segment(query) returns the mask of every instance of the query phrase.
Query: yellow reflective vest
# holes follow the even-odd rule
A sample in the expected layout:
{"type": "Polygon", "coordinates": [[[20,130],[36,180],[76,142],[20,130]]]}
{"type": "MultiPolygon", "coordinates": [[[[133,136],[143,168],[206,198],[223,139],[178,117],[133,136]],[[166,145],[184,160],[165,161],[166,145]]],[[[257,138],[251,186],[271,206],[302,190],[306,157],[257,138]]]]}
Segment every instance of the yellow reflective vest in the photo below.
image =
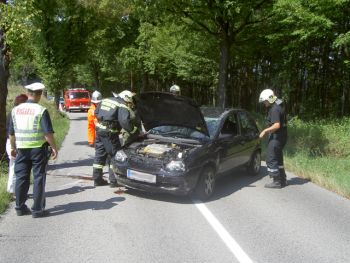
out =
{"type": "Polygon", "coordinates": [[[47,109],[36,103],[22,103],[14,108],[12,111],[12,117],[16,140],[16,148],[37,148],[42,146],[46,141],[43,132],[41,128],[40,123],[43,113],[47,109]]]}

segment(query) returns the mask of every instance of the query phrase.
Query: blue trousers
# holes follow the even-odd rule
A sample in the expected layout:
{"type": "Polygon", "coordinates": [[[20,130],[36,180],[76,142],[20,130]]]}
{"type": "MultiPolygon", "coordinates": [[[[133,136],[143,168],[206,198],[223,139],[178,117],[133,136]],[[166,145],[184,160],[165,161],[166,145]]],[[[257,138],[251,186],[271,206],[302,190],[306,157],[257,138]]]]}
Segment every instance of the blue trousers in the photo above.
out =
{"type": "Polygon", "coordinates": [[[20,210],[24,209],[27,198],[29,188],[30,184],[30,174],[33,169],[33,176],[34,180],[33,187],[33,200],[32,213],[39,213],[43,211],[45,207],[45,191],[46,175],[48,159],[48,148],[46,144],[41,147],[37,148],[23,149],[17,149],[17,154],[15,162],[16,186],[16,205],[15,209],[20,210]]]}

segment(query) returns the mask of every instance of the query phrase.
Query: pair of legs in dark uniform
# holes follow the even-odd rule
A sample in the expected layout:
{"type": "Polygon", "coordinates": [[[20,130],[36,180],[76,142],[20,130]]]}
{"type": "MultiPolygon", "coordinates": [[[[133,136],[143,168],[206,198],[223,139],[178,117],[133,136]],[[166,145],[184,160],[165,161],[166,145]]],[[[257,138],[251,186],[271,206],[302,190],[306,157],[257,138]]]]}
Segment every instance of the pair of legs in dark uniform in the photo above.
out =
{"type": "Polygon", "coordinates": [[[44,146],[38,148],[22,149],[17,149],[17,154],[15,164],[16,186],[15,195],[16,193],[16,211],[18,216],[31,213],[25,203],[27,199],[30,182],[30,174],[33,169],[33,176],[34,180],[33,185],[33,204],[31,214],[32,212],[33,217],[40,217],[44,215],[45,201],[45,190],[46,176],[47,166],[49,155],[48,148],[45,144],[44,146]]]}
{"type": "Polygon", "coordinates": [[[280,188],[286,186],[286,175],[284,167],[283,153],[283,149],[286,143],[286,139],[279,139],[272,137],[271,137],[268,142],[267,157],[266,161],[268,174],[273,178],[273,182],[266,185],[265,186],[265,187],[272,188],[280,188]]]}
{"type": "Polygon", "coordinates": [[[113,187],[117,186],[117,182],[112,167],[114,161],[114,157],[116,153],[121,147],[119,139],[119,133],[112,132],[99,129],[96,129],[95,150],[95,157],[93,167],[93,177],[95,186],[100,186],[108,184],[103,178],[103,168],[106,163],[106,161],[109,162],[110,167],[109,168],[109,176],[110,186],[113,187]]]}

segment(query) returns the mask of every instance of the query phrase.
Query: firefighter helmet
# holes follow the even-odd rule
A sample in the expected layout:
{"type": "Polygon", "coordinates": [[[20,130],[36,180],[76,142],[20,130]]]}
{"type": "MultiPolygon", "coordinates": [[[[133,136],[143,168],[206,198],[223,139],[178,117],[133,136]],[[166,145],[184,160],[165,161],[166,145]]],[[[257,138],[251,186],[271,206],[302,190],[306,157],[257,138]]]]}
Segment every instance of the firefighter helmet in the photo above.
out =
{"type": "Polygon", "coordinates": [[[118,96],[124,100],[125,102],[129,103],[133,103],[133,97],[137,94],[135,93],[134,93],[128,90],[123,90],[125,91],[120,92],[118,96]]]}
{"type": "Polygon", "coordinates": [[[179,95],[181,91],[180,92],[180,87],[178,85],[175,85],[171,86],[169,91],[174,94],[178,94],[179,95]]]}
{"type": "Polygon", "coordinates": [[[102,95],[99,91],[95,91],[92,93],[91,102],[94,103],[100,103],[102,99],[102,95]]]}
{"type": "Polygon", "coordinates": [[[266,101],[267,101],[272,104],[273,103],[275,102],[277,98],[274,94],[274,92],[270,89],[267,89],[263,90],[260,94],[259,101],[260,103],[266,101]]]}

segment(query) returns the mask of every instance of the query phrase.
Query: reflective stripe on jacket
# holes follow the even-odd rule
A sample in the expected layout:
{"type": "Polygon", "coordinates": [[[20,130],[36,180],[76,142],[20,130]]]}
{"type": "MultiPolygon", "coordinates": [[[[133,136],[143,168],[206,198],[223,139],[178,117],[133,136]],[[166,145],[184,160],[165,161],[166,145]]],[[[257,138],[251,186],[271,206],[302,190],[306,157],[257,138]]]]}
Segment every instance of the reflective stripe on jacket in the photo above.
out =
{"type": "Polygon", "coordinates": [[[12,111],[12,117],[15,134],[16,140],[16,144],[17,148],[37,148],[42,146],[46,141],[45,137],[40,125],[40,123],[43,113],[47,109],[36,103],[23,103],[15,107],[12,111]]]}

